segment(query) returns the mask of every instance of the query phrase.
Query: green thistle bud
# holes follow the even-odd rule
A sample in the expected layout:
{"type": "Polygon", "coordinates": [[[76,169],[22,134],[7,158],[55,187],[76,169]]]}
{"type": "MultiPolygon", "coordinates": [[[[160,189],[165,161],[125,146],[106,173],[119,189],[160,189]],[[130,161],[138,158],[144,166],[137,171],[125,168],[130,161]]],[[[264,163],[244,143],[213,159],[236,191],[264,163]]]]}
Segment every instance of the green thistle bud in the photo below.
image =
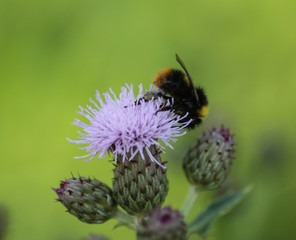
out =
{"type": "Polygon", "coordinates": [[[87,223],[102,223],[113,217],[117,209],[115,199],[114,201],[112,190],[105,184],[95,179],[86,178],[82,177],[77,178],[73,177],[73,178],[62,181],[59,189],[53,189],[59,197],[56,201],[59,201],[66,207],[68,212],[75,216],[80,220],[87,223]]]}
{"type": "MultiPolygon", "coordinates": [[[[138,154],[130,161],[123,161],[119,158],[114,170],[113,189],[115,198],[120,206],[130,214],[133,215],[141,215],[163,204],[168,191],[168,182],[166,174],[166,169],[161,167],[158,163],[151,161],[145,150],[144,156],[146,161],[142,159],[140,154],[138,154]]],[[[154,145],[148,150],[158,162],[161,163],[160,154],[161,153],[154,145]]]]}
{"type": "Polygon", "coordinates": [[[218,188],[223,182],[229,174],[234,156],[233,157],[235,142],[228,128],[221,127],[220,129],[212,128],[208,133],[204,133],[202,137],[198,139],[196,143],[191,147],[185,156],[183,162],[183,168],[188,179],[191,184],[198,186],[202,188],[210,190],[218,188]]]}
{"type": "Polygon", "coordinates": [[[186,224],[183,217],[180,212],[176,210],[172,210],[171,207],[166,207],[164,208],[157,208],[152,212],[148,213],[148,216],[141,221],[137,230],[137,239],[140,240],[187,240],[187,231],[186,224]]]}

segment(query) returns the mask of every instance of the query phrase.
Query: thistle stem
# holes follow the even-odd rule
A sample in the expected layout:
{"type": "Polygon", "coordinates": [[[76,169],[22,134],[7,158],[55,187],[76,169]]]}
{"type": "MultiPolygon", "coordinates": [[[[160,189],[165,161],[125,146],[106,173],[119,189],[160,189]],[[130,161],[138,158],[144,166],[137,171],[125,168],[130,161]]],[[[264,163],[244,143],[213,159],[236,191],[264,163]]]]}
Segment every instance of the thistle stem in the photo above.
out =
{"type": "Polygon", "coordinates": [[[131,216],[127,214],[119,209],[118,208],[116,214],[115,212],[114,218],[118,220],[121,223],[129,228],[134,229],[135,229],[134,224],[135,226],[134,221],[135,223],[134,217],[131,216]]]}
{"type": "Polygon", "coordinates": [[[183,215],[185,220],[187,219],[198,197],[200,192],[198,191],[196,186],[192,185],[191,184],[185,200],[181,209],[181,211],[183,215]]]}

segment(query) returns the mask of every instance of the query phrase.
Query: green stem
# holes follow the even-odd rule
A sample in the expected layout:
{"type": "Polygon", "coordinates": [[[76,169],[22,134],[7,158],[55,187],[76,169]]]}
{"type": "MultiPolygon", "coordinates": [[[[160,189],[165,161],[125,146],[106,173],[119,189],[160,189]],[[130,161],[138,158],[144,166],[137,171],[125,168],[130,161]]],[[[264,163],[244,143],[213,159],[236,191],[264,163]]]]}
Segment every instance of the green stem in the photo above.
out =
{"type": "Polygon", "coordinates": [[[185,200],[181,209],[181,211],[183,215],[185,220],[187,219],[198,197],[200,192],[198,191],[196,186],[192,185],[191,184],[185,200]]]}
{"type": "Polygon", "coordinates": [[[117,211],[114,216],[114,218],[118,220],[119,222],[124,224],[126,226],[132,229],[136,229],[134,227],[134,221],[135,223],[134,217],[131,216],[127,214],[119,209],[117,209],[117,211]]]}

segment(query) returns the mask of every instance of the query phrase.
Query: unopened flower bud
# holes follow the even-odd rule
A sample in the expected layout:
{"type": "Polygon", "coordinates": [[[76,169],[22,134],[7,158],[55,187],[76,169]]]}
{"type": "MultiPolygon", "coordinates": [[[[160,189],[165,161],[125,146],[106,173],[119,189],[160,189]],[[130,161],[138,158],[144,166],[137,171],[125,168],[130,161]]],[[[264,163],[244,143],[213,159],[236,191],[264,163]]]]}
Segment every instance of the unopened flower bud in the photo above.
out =
{"type": "Polygon", "coordinates": [[[164,208],[157,208],[148,214],[148,216],[142,219],[137,230],[137,240],[187,240],[187,231],[186,224],[182,215],[179,211],[170,209],[172,207],[166,207],[164,208]]]}
{"type": "Polygon", "coordinates": [[[214,127],[208,132],[203,134],[189,150],[185,156],[183,162],[183,168],[188,179],[191,184],[206,189],[210,190],[218,188],[224,181],[229,174],[234,156],[233,157],[235,142],[233,136],[230,132],[228,128],[221,126],[220,129],[214,127]]]}
{"type": "Polygon", "coordinates": [[[160,156],[160,151],[153,145],[149,150],[149,152],[157,161],[158,163],[151,161],[147,153],[143,153],[144,157],[144,161],[139,153],[134,156],[132,160],[127,161],[123,161],[123,159],[119,159],[114,170],[113,189],[115,198],[119,205],[131,215],[141,215],[157,207],[162,205],[166,197],[168,190],[168,182],[165,168],[160,166],[161,161],[160,156]]]}
{"type": "Polygon", "coordinates": [[[75,216],[80,220],[87,223],[102,223],[113,217],[117,209],[115,199],[114,201],[112,190],[105,184],[95,179],[86,178],[82,177],[77,178],[73,177],[73,178],[62,181],[59,189],[53,189],[59,197],[57,200],[61,202],[67,209],[68,212],[75,216]]]}

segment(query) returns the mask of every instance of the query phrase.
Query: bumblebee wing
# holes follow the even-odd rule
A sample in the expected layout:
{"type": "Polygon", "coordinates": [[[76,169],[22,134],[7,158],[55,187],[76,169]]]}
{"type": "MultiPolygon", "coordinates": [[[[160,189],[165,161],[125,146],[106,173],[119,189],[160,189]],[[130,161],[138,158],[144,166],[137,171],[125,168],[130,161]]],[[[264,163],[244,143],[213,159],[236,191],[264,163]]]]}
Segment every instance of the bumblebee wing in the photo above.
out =
{"type": "Polygon", "coordinates": [[[177,53],[176,55],[176,59],[177,61],[181,66],[184,70],[189,80],[190,86],[192,90],[196,100],[196,103],[198,103],[198,97],[195,86],[194,85],[193,80],[187,69],[185,65],[181,59],[178,55],[177,53]]]}

